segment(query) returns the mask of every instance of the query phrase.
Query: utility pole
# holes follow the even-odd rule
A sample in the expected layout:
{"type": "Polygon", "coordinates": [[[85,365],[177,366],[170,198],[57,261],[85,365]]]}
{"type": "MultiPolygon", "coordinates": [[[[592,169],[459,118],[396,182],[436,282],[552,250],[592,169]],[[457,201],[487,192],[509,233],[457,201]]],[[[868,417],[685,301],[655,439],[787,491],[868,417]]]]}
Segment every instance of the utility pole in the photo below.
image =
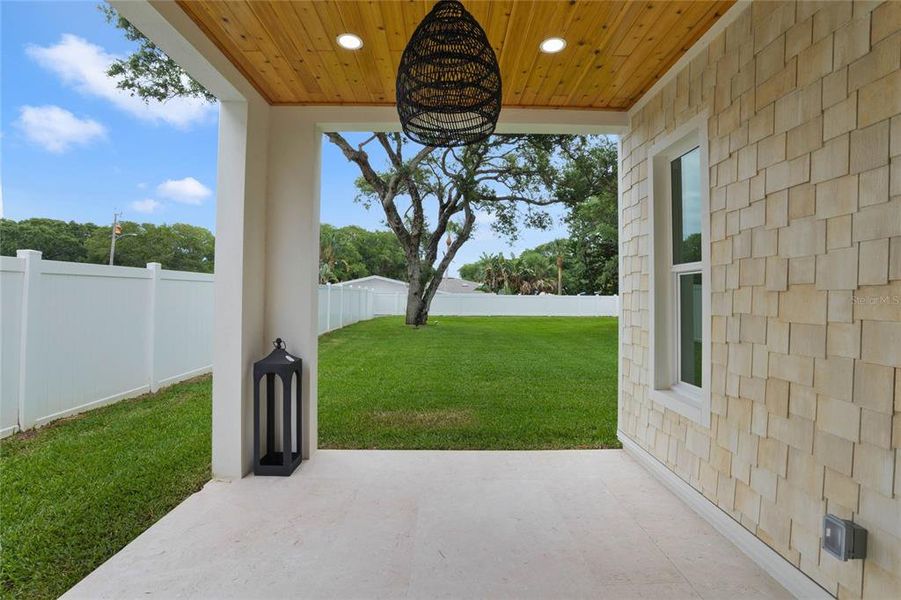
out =
{"type": "Polygon", "coordinates": [[[119,212],[114,214],[114,218],[112,226],[110,256],[109,263],[110,267],[114,265],[115,250],[117,237],[120,232],[121,234],[121,229],[118,223],[118,217],[123,214],[119,212]]]}

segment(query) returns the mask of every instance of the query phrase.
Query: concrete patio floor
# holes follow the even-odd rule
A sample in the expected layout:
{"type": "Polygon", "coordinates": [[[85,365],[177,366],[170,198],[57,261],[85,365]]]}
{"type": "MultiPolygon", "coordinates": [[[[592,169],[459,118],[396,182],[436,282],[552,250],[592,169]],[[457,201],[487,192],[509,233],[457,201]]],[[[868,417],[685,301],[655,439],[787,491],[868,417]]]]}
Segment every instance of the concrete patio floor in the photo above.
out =
{"type": "Polygon", "coordinates": [[[209,483],[68,592],[64,598],[555,598],[735,598],[791,597],[785,590],[621,450],[599,450],[528,452],[398,451],[325,451],[319,451],[290,478],[257,478],[209,483]]]}

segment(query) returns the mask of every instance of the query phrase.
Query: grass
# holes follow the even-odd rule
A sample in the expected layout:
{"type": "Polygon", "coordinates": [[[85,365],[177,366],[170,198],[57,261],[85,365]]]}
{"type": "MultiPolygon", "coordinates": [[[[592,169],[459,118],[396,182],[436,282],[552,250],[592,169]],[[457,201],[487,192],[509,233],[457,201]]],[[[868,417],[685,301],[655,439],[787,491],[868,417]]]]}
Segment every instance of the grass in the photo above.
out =
{"type": "MultiPolygon", "coordinates": [[[[397,318],[376,319],[339,330],[320,339],[320,445],[334,448],[519,449],[616,447],[616,320],[608,318],[437,318],[426,328],[410,329],[397,318]]],[[[210,479],[211,378],[203,377],[167,388],[161,392],[99,409],[0,441],[0,597],[55,599],[210,479]]]]}
{"type": "Polygon", "coordinates": [[[122,402],[1,441],[0,452],[0,596],[12,598],[56,598],[107,559],[210,479],[211,378],[204,377],[167,388],[160,393],[122,402]]]}
{"type": "Polygon", "coordinates": [[[400,318],[386,317],[356,324],[321,337],[319,364],[319,443],[324,448],[432,449],[543,449],[620,447],[616,437],[617,320],[610,318],[467,317],[431,317],[429,326],[417,329],[404,327],[400,318]]]}

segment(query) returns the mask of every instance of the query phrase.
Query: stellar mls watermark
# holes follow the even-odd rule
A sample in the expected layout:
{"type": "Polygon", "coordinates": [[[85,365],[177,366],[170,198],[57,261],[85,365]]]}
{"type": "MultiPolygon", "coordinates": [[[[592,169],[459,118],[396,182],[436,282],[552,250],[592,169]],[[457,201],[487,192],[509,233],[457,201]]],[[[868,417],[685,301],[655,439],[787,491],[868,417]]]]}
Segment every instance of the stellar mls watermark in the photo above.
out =
{"type": "Polygon", "coordinates": [[[852,295],[852,304],[863,305],[901,305],[901,295],[868,295],[864,296],[852,295]]]}

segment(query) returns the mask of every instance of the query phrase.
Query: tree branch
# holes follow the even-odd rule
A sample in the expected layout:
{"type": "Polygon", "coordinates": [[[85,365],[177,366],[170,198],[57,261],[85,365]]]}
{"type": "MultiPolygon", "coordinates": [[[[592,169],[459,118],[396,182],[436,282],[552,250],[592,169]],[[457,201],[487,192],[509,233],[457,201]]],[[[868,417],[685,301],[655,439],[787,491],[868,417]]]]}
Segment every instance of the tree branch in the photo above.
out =
{"type": "MultiPolygon", "coordinates": [[[[364,178],[373,188],[378,196],[386,215],[386,219],[390,228],[394,231],[400,241],[406,249],[414,244],[409,231],[405,228],[402,219],[398,213],[394,199],[396,192],[392,180],[392,185],[387,184],[376,172],[372,167],[365,151],[354,149],[342,135],[328,131],[327,136],[332,143],[339,147],[347,159],[358,165],[364,178]]],[[[418,239],[416,243],[418,247],[418,239]]]]}
{"type": "Polygon", "coordinates": [[[451,218],[465,208],[465,205],[462,206],[455,201],[449,202],[440,209],[438,220],[426,247],[424,259],[431,265],[436,259],[440,242],[447,230],[451,218]]]}
{"type": "Polygon", "coordinates": [[[492,196],[483,198],[479,201],[486,202],[520,202],[535,206],[550,206],[555,204],[559,204],[564,202],[563,200],[551,199],[540,200],[523,196],[511,195],[504,196],[492,196]]]}
{"type": "Polygon", "coordinates": [[[435,271],[423,295],[426,303],[430,303],[432,299],[437,291],[443,276],[459,249],[470,237],[475,220],[475,214],[467,202],[463,206],[465,214],[462,230],[452,242],[444,256],[435,271]]]}

